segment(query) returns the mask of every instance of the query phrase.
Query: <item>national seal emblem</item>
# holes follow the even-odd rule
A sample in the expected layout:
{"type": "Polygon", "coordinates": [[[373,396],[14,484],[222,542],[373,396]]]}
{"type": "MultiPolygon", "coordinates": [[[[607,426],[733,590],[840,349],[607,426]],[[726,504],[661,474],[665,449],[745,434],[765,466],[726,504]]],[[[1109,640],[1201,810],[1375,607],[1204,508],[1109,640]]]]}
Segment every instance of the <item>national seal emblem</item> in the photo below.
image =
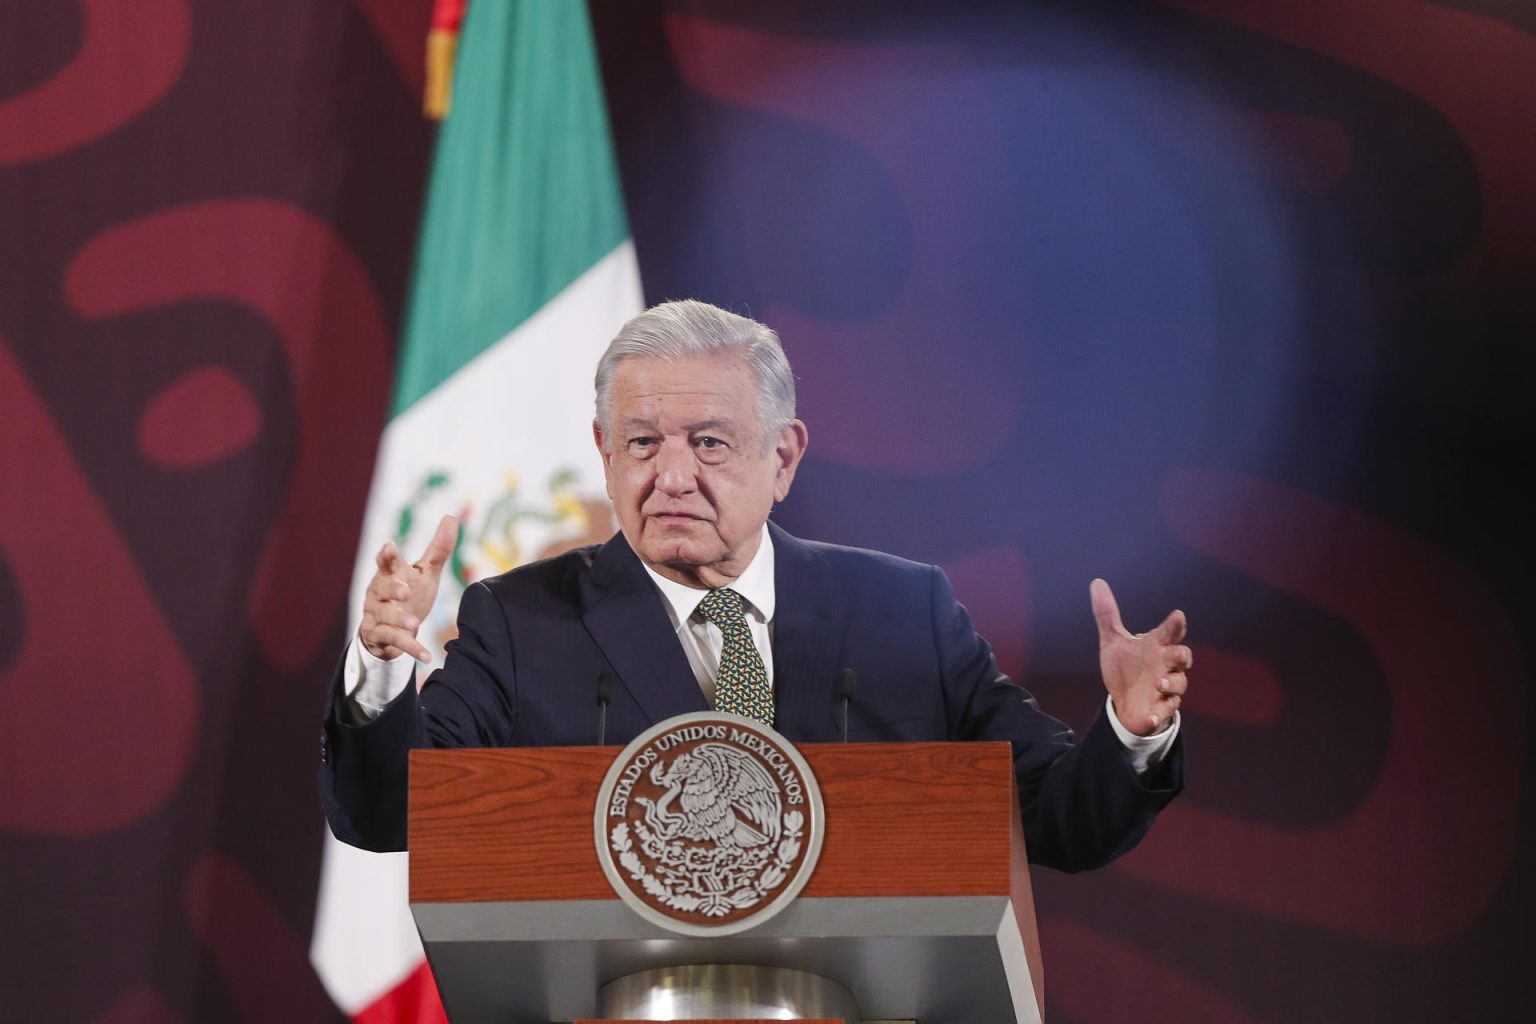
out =
{"type": "Polygon", "coordinates": [[[823,807],[818,786],[802,755],[778,733],[752,720],[734,714],[702,712],[667,719],[638,736],[617,756],[603,783],[594,813],[594,838],[600,863],[620,898],[648,920],[670,930],[691,935],[728,935],[758,925],[783,909],[808,881],[819,854],[824,830],[823,807]]]}

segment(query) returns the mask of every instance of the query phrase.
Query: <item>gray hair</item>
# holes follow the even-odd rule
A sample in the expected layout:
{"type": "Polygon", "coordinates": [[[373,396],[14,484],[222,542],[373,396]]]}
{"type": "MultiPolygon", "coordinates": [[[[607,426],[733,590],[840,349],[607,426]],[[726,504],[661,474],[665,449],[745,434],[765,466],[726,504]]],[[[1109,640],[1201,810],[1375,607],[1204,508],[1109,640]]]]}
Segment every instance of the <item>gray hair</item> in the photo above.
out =
{"type": "Polygon", "coordinates": [[[772,439],[795,419],[796,402],[794,377],[776,333],[767,325],[697,300],[679,300],[656,305],[625,322],[600,359],[595,376],[596,416],[606,438],[611,438],[612,386],[619,363],[628,358],[678,359],[721,353],[738,353],[747,361],[757,386],[758,420],[764,431],[765,451],[772,446],[772,439]]]}

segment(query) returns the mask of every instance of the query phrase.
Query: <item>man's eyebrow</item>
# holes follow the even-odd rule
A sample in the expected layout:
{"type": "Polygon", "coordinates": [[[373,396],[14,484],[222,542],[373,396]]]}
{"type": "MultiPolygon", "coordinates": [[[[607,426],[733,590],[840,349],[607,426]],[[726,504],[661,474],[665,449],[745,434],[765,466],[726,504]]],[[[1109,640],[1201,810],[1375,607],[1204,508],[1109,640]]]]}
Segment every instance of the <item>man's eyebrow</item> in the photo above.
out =
{"type": "MultiPolygon", "coordinates": [[[[736,429],[734,422],[723,418],[712,418],[683,424],[683,430],[691,435],[703,431],[715,431],[730,432],[736,429]]],[[[659,429],[653,419],[640,417],[627,417],[621,423],[621,428],[626,431],[641,429],[654,431],[659,429]]]]}
{"type": "Polygon", "coordinates": [[[688,433],[693,434],[703,431],[717,430],[722,431],[730,431],[734,429],[733,423],[727,419],[714,418],[685,424],[685,428],[688,433]]]}

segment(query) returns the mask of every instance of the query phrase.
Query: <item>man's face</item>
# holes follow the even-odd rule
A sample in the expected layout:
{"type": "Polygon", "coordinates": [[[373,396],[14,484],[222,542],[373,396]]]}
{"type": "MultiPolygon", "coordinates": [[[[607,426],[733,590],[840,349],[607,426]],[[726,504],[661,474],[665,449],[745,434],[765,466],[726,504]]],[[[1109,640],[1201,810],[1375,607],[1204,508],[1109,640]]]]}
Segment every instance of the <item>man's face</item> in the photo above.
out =
{"type": "Polygon", "coordinates": [[[626,540],[647,564],[663,575],[691,586],[724,587],[743,571],[759,547],[761,529],[774,503],[786,497],[807,439],[800,420],[781,430],[766,447],[758,415],[757,392],[751,369],[739,354],[720,354],[673,360],[630,358],[619,363],[612,382],[611,438],[604,435],[602,423],[593,427],[604,460],[607,486],[626,540]]]}

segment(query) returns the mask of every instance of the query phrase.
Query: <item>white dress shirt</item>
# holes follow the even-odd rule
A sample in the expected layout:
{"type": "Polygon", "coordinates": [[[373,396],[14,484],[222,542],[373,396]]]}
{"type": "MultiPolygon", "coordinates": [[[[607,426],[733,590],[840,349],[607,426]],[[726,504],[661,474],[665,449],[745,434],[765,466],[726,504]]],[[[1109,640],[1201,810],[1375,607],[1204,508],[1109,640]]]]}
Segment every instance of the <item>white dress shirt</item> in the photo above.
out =
{"type": "MultiPolygon", "coordinates": [[[[707,701],[713,706],[715,682],[724,641],[722,631],[698,612],[698,606],[711,591],[673,582],[645,565],[646,571],[660,591],[670,620],[707,701]]],[[[771,638],[776,599],[773,544],[765,523],[757,552],[749,564],[729,587],[742,597],[744,614],[755,645],[763,661],[770,687],[774,677],[771,638]]]]}

